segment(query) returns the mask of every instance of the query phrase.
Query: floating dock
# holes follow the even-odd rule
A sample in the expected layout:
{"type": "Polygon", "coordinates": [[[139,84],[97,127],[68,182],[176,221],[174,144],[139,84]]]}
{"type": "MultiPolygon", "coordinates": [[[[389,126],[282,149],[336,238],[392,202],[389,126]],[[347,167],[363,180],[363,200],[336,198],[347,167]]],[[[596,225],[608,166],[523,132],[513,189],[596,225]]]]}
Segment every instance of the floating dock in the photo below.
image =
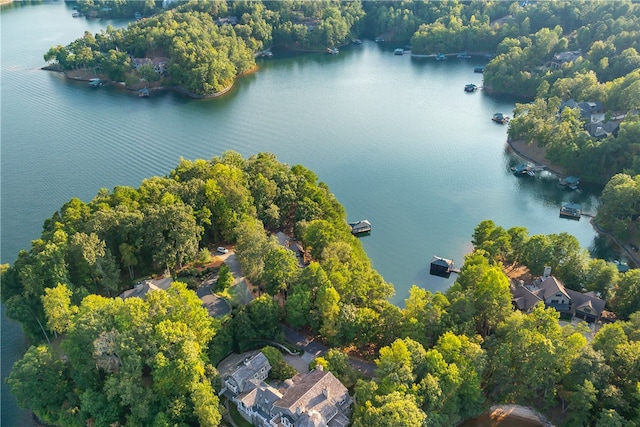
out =
{"type": "Polygon", "coordinates": [[[576,204],[563,204],[560,210],[559,216],[562,218],[580,220],[582,213],[581,206],[576,204]]]}
{"type": "Polygon", "coordinates": [[[366,220],[361,220],[356,222],[350,223],[348,224],[351,228],[351,233],[355,235],[365,234],[366,233],[370,233],[372,228],[370,221],[365,219],[366,220]]]}

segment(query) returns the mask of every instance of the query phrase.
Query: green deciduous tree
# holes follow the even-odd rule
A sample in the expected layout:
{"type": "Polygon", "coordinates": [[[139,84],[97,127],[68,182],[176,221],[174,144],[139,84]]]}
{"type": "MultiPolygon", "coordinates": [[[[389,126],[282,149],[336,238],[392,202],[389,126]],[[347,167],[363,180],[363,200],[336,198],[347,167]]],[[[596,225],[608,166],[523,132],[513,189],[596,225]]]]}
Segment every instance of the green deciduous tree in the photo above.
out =
{"type": "Polygon", "coordinates": [[[62,423],[67,419],[67,411],[73,410],[68,406],[75,403],[70,399],[73,386],[68,374],[65,364],[53,350],[46,346],[32,346],[20,360],[13,367],[7,381],[20,406],[32,410],[43,421],[55,424],[62,423]]]}
{"type": "Polygon", "coordinates": [[[42,302],[47,319],[47,325],[48,329],[57,333],[64,333],[70,327],[75,307],[71,305],[71,297],[72,293],[64,284],[59,284],[58,287],[45,289],[45,294],[42,298],[42,302]]]}
{"type": "Polygon", "coordinates": [[[279,381],[283,381],[296,375],[297,372],[295,368],[287,364],[281,352],[273,346],[266,346],[261,349],[262,353],[266,356],[271,366],[271,369],[269,373],[269,377],[279,381]]]}
{"type": "Polygon", "coordinates": [[[370,400],[361,403],[356,410],[353,423],[354,427],[376,426],[383,427],[421,427],[427,417],[424,412],[420,410],[413,395],[403,393],[396,391],[389,394],[379,395],[370,400]]]}
{"type": "Polygon", "coordinates": [[[637,311],[640,306],[640,270],[636,269],[632,269],[625,273],[620,275],[617,285],[614,290],[614,295],[611,304],[616,314],[623,319],[627,319],[633,312],[637,311]]]}

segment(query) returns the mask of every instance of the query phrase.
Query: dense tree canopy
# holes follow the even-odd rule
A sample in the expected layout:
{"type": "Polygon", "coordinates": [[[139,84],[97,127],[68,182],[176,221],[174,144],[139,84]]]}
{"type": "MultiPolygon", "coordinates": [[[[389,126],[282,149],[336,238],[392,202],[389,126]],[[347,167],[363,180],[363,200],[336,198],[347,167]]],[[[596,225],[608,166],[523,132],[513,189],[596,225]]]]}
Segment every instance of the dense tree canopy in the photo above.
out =
{"type": "MultiPolygon", "coordinates": [[[[184,424],[217,425],[220,419],[216,390],[217,378],[212,366],[232,351],[260,348],[268,341],[283,341],[281,321],[310,330],[335,349],[316,360],[349,385],[355,385],[354,425],[372,424],[374,419],[389,425],[417,425],[448,426],[480,413],[489,401],[510,401],[563,406],[571,423],[636,422],[634,372],[639,332],[637,269],[621,275],[613,265],[600,260],[589,260],[572,236],[560,234],[530,236],[522,226],[505,229],[488,220],[480,223],[473,232],[474,252],[468,255],[455,284],[445,293],[435,293],[413,286],[402,309],[388,302],[394,288],[378,275],[346,223],[344,208],[309,169],[281,164],[268,152],[245,159],[231,151],[209,160],[181,161],[167,176],[145,179],[138,188],[117,187],[110,191],[103,189],[88,203],[73,198],[46,221],[41,237],[10,266],[2,267],[2,296],[8,315],[21,321],[34,342],[48,341],[52,345],[34,346],[16,366],[8,381],[22,405],[30,406],[40,418],[55,425],[83,425],[89,420],[104,426],[116,422],[140,425],[184,424]],[[560,328],[556,311],[537,306],[531,314],[514,313],[503,264],[520,262],[534,269],[547,265],[569,286],[594,290],[611,297],[610,306],[625,321],[601,328],[592,345],[585,342],[581,327],[560,328]],[[139,278],[159,270],[180,273],[211,258],[209,247],[235,243],[235,254],[246,277],[259,288],[250,303],[240,306],[224,318],[210,318],[195,293],[183,284],[139,298],[111,298],[139,278]],[[340,347],[377,359],[376,381],[359,381],[340,347]],[[280,246],[273,232],[287,229],[302,247],[300,255],[280,246]],[[53,393],[33,389],[44,383],[53,393]]],[[[292,373],[270,349],[280,379],[292,373]]],[[[231,287],[228,266],[220,269],[220,287],[231,287]]],[[[620,188],[632,187],[623,176],[620,188]]],[[[615,203],[616,197],[606,196],[604,202],[615,203]]]]}
{"type": "Polygon", "coordinates": [[[213,426],[218,425],[221,418],[216,394],[212,386],[212,367],[206,369],[205,351],[215,332],[211,319],[202,307],[199,298],[183,284],[176,282],[167,292],[157,291],[149,293],[146,299],[132,298],[127,300],[106,298],[95,295],[86,296],[78,307],[70,304],[69,291],[63,284],[49,291],[43,298],[48,321],[59,332],[66,332],[58,349],[43,346],[32,347],[12,371],[8,381],[20,403],[31,408],[41,419],[49,423],[68,426],[81,426],[90,421],[98,425],[122,424],[151,425],[160,421],[213,426]]]}
{"type": "Polygon", "coordinates": [[[63,70],[82,69],[94,70],[112,80],[140,85],[161,81],[166,85],[178,86],[194,96],[210,95],[224,91],[230,87],[236,77],[256,68],[255,56],[261,49],[279,46],[307,50],[321,50],[344,43],[352,33],[357,33],[359,21],[364,17],[361,2],[315,1],[313,6],[303,1],[279,2],[239,2],[231,3],[216,1],[201,3],[195,1],[170,3],[170,10],[158,9],[152,1],[145,2],[131,1],[112,2],[83,0],[79,2],[78,10],[89,17],[130,17],[139,12],[144,18],[119,31],[110,27],[95,36],[88,32],[67,46],[52,46],[44,56],[44,60],[56,62],[63,70]],[[144,59],[141,63],[133,58],[144,59]],[[161,69],[159,62],[166,64],[161,69]]]}

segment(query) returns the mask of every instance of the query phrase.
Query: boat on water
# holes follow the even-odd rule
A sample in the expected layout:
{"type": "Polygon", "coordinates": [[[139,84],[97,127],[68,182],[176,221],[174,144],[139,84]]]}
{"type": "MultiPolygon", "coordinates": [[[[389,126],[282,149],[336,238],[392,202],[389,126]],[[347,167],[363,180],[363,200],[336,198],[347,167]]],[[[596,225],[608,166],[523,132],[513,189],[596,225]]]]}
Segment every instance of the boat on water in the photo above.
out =
{"type": "Polygon", "coordinates": [[[75,18],[81,17],[81,13],[77,11],[75,11],[72,13],[72,17],[75,18]]]}
{"type": "Polygon", "coordinates": [[[327,48],[327,52],[330,54],[338,54],[339,52],[338,48],[332,47],[331,48],[327,48]]]}
{"type": "Polygon", "coordinates": [[[439,61],[443,61],[447,59],[447,58],[444,54],[440,53],[439,52],[436,56],[436,60],[439,61]]]}
{"type": "Polygon", "coordinates": [[[358,39],[354,39],[353,38],[352,43],[356,45],[360,45],[362,44],[362,40],[358,39]]]}
{"type": "Polygon", "coordinates": [[[99,78],[93,78],[89,80],[89,86],[93,88],[101,87],[103,85],[103,81],[99,78]]]}
{"type": "Polygon", "coordinates": [[[474,73],[484,73],[485,69],[485,67],[484,67],[478,66],[480,67],[475,67],[474,69],[474,73]]]}
{"type": "Polygon", "coordinates": [[[466,52],[462,52],[457,55],[458,60],[459,59],[471,59],[471,55],[470,55],[466,52]]]}
{"type": "Polygon", "coordinates": [[[372,228],[371,224],[369,220],[364,219],[356,222],[350,223],[348,224],[351,228],[351,233],[355,235],[365,234],[366,233],[370,233],[372,228]]]}
{"type": "Polygon", "coordinates": [[[510,118],[502,113],[495,113],[492,117],[492,121],[493,121],[500,124],[504,124],[508,122],[510,118]]]}
{"type": "Polygon", "coordinates": [[[560,209],[559,217],[563,218],[580,220],[582,213],[581,206],[576,204],[564,204],[560,209]]]}
{"type": "Polygon", "coordinates": [[[467,92],[475,92],[478,88],[478,86],[474,84],[466,84],[464,88],[464,91],[467,92]]]}
{"type": "Polygon", "coordinates": [[[512,171],[513,175],[518,177],[535,176],[535,173],[532,166],[528,164],[521,164],[511,167],[510,170],[512,171]]]}
{"type": "Polygon", "coordinates": [[[150,92],[148,88],[146,86],[138,91],[138,96],[141,97],[149,97],[150,92]]]}
{"type": "Polygon", "coordinates": [[[398,48],[394,50],[394,55],[403,55],[404,53],[404,49],[400,48],[398,48]]]}

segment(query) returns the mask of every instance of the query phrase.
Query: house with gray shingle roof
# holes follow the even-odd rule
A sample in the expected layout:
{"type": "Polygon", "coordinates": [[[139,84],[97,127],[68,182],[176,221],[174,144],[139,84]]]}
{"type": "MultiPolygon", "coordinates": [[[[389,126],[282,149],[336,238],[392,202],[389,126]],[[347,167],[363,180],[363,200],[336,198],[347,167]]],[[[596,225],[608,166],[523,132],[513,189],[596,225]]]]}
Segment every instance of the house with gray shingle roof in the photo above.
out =
{"type": "Polygon", "coordinates": [[[234,365],[227,374],[222,373],[224,380],[224,386],[221,392],[235,404],[242,417],[255,426],[274,427],[346,427],[349,423],[350,407],[352,400],[346,388],[331,372],[325,371],[320,366],[304,375],[297,374],[294,378],[286,380],[281,390],[264,382],[271,367],[263,353],[259,352],[234,365]]]}
{"type": "Polygon", "coordinates": [[[606,122],[593,122],[587,125],[587,130],[591,136],[599,139],[604,138],[610,135],[617,137],[618,131],[620,126],[619,123],[612,121],[606,122]]]}
{"type": "Polygon", "coordinates": [[[572,99],[562,102],[559,109],[561,113],[564,108],[579,109],[580,114],[580,118],[586,121],[590,122],[597,121],[601,121],[604,112],[602,103],[598,101],[577,102],[572,99]]]}
{"type": "Polygon", "coordinates": [[[174,280],[170,277],[166,278],[157,279],[149,280],[144,280],[139,282],[131,289],[126,290],[119,296],[123,299],[126,299],[132,297],[144,298],[148,292],[159,290],[166,291],[174,280]]]}
{"type": "Polygon", "coordinates": [[[582,55],[581,50],[575,51],[567,51],[563,52],[555,53],[550,63],[551,68],[559,69],[566,65],[568,65],[576,62],[582,55]]]}
{"type": "Polygon", "coordinates": [[[229,390],[235,395],[242,393],[248,392],[256,387],[256,383],[260,383],[266,379],[271,368],[269,361],[261,351],[255,354],[246,358],[239,363],[231,373],[224,378],[224,386],[222,391],[223,393],[225,388],[229,390]]]}
{"type": "Polygon", "coordinates": [[[583,293],[566,288],[559,280],[550,275],[546,275],[539,278],[530,284],[520,283],[511,287],[512,297],[512,302],[514,307],[524,312],[529,313],[535,305],[541,302],[547,307],[552,307],[561,313],[565,313],[584,320],[591,324],[599,320],[605,307],[606,302],[592,292],[583,293]]]}
{"type": "Polygon", "coordinates": [[[321,365],[298,379],[293,378],[293,385],[286,389],[281,399],[275,402],[271,411],[276,425],[290,427],[316,426],[337,427],[346,427],[349,422],[350,406],[352,401],[345,386],[329,371],[324,371],[321,365]]]}

